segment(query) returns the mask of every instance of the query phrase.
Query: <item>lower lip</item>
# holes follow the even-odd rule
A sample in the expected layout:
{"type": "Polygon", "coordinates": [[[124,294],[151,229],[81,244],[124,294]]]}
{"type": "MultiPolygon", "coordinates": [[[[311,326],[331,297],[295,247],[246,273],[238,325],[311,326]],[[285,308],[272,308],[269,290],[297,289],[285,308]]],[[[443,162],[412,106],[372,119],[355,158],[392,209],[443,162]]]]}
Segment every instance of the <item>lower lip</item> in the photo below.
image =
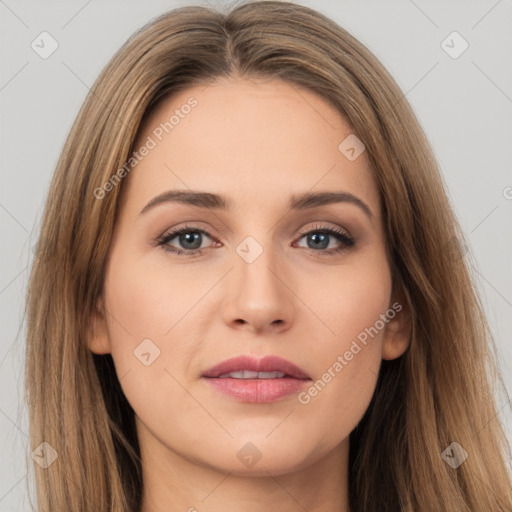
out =
{"type": "Polygon", "coordinates": [[[248,379],[222,378],[206,378],[207,382],[217,391],[224,394],[232,397],[244,402],[255,403],[268,403],[273,402],[300,391],[306,384],[310,382],[310,379],[300,379],[288,377],[283,378],[267,379],[257,379],[252,380],[248,379]]]}

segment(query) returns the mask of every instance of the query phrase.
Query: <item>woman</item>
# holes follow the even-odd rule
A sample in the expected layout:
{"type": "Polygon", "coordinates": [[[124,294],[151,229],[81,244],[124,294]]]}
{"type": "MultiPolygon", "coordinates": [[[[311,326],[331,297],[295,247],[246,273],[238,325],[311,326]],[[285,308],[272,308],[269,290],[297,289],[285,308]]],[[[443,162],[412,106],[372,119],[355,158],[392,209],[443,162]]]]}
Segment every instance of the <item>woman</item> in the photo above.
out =
{"type": "Polygon", "coordinates": [[[460,248],[463,237],[447,199],[437,167],[422,130],[396,83],[364,46],[330,20],[310,8],[281,2],[246,2],[225,15],[199,6],[169,11],[137,32],[110,61],[92,88],[69,135],[51,185],[29,289],[26,382],[40,511],[308,510],[371,511],[512,511],[511,482],[505,460],[509,449],[497,416],[493,387],[497,367],[492,357],[492,340],[460,248]]]}

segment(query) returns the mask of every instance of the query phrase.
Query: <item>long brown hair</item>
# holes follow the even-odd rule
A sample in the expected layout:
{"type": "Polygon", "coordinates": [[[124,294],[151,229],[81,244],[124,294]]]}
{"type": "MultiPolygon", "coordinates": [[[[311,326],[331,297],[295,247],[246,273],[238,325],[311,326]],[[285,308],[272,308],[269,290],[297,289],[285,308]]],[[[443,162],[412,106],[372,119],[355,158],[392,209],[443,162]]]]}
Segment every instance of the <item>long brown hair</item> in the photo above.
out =
{"type": "Polygon", "coordinates": [[[91,315],[102,292],[104,264],[114,225],[122,180],[99,200],[97,191],[127,162],[141,124],[162,100],[174,92],[224,76],[281,78],[295,87],[305,87],[326,99],[344,116],[366,148],[381,198],[384,227],[391,256],[394,285],[402,289],[412,316],[412,335],[407,352],[396,360],[383,362],[371,406],[350,437],[349,497],[352,511],[429,511],[512,511],[511,479],[505,459],[511,452],[499,421],[495,393],[500,381],[493,342],[469,270],[470,253],[465,256],[461,243],[465,240],[450,206],[431,149],[406,99],[391,76],[364,46],[330,19],[307,7],[280,1],[244,2],[226,14],[200,6],[177,8],[151,21],[128,40],[105,67],[88,94],[64,146],[49,191],[27,297],[26,399],[28,403],[32,449],[47,441],[59,457],[46,469],[34,463],[39,511],[43,512],[136,511],[140,509],[143,481],[133,411],[122,392],[110,355],[93,355],[87,348],[91,315]],[[454,470],[440,455],[455,441],[468,453],[468,458],[454,470]]]}

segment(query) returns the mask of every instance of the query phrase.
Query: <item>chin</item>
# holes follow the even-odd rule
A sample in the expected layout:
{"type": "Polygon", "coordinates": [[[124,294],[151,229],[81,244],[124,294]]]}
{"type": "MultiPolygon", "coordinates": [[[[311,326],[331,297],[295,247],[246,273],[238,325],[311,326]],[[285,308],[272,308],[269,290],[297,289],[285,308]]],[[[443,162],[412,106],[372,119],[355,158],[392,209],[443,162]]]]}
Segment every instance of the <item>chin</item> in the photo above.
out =
{"type": "Polygon", "coordinates": [[[245,436],[241,439],[230,440],[229,446],[219,446],[213,454],[210,450],[208,459],[204,459],[204,452],[201,453],[201,462],[218,471],[240,476],[275,476],[292,473],[309,466],[326,454],[306,445],[303,439],[298,439],[294,442],[283,443],[284,439],[277,436],[273,439],[265,438],[266,434],[257,433],[253,436],[245,436]]]}

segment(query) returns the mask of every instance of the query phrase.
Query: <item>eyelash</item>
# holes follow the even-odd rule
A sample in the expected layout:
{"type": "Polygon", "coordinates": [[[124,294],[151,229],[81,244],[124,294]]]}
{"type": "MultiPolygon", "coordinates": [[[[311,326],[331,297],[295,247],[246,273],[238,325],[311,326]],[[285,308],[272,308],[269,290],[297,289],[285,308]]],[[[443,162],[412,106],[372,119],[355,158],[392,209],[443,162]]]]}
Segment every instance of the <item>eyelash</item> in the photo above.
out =
{"type": "MultiPolygon", "coordinates": [[[[200,233],[214,240],[214,239],[207,231],[193,226],[185,225],[184,227],[174,230],[163,235],[156,240],[158,246],[161,246],[164,251],[173,253],[179,255],[184,255],[187,257],[194,257],[199,256],[203,253],[205,249],[185,250],[173,247],[168,245],[171,240],[180,235],[186,233],[200,233]]],[[[311,251],[315,253],[324,253],[329,257],[347,250],[355,245],[355,240],[345,232],[336,228],[326,227],[328,226],[315,225],[312,229],[300,233],[299,241],[305,236],[312,233],[320,233],[332,236],[342,243],[340,247],[330,251],[309,249],[311,251]]]]}

